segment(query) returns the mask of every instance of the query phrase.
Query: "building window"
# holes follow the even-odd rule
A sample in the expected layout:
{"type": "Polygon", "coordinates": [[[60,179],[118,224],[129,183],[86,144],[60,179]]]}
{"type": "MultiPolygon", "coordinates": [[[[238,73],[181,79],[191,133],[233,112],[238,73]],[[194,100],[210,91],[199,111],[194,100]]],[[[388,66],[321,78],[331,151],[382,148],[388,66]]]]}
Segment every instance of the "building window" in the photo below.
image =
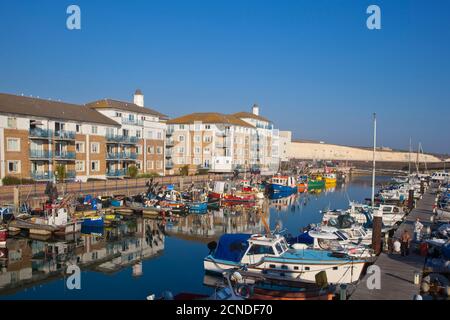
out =
{"type": "Polygon", "coordinates": [[[157,154],[162,154],[162,147],[160,147],[158,146],[156,150],[157,150],[157,154]]]}
{"type": "Polygon", "coordinates": [[[75,144],[75,148],[77,153],[85,153],[85,143],[83,142],[76,142],[75,144]]]}
{"type": "Polygon", "coordinates": [[[8,117],[7,122],[7,127],[11,129],[16,129],[17,127],[17,119],[12,117],[8,117]]]}
{"type": "Polygon", "coordinates": [[[197,143],[201,142],[201,136],[200,135],[196,135],[194,138],[194,141],[197,143]]]}
{"type": "Polygon", "coordinates": [[[91,133],[94,134],[98,134],[98,127],[96,126],[92,126],[91,129],[91,133]]]}
{"type": "Polygon", "coordinates": [[[180,147],[179,146],[178,151],[180,154],[184,154],[184,147],[180,147]]]}
{"type": "Polygon", "coordinates": [[[199,158],[194,158],[194,163],[195,165],[199,165],[201,162],[199,158]]]}
{"type": "Polygon", "coordinates": [[[100,144],[98,142],[95,142],[91,143],[91,153],[95,154],[99,154],[100,152],[100,144]]]}
{"type": "Polygon", "coordinates": [[[76,133],[81,133],[81,125],[77,124],[76,125],[76,133]]]}
{"type": "Polygon", "coordinates": [[[179,125],[179,129],[182,130],[186,129],[185,128],[185,126],[183,125],[179,125]]]}
{"type": "Polygon", "coordinates": [[[157,168],[155,169],[162,169],[163,165],[163,161],[157,161],[157,168]]]}
{"type": "Polygon", "coordinates": [[[142,164],[141,166],[141,161],[136,161],[136,168],[139,170],[141,170],[142,164]]]}
{"type": "Polygon", "coordinates": [[[212,141],[212,137],[210,136],[205,136],[204,138],[204,142],[209,143],[212,141]]]}
{"type": "Polygon", "coordinates": [[[100,170],[100,161],[96,160],[97,161],[91,161],[91,171],[94,172],[99,172],[100,170]]]}
{"type": "Polygon", "coordinates": [[[195,147],[194,149],[194,153],[196,154],[200,154],[201,153],[201,149],[199,147],[195,147]]]}
{"type": "Polygon", "coordinates": [[[160,140],[162,139],[162,134],[163,133],[159,132],[157,134],[157,139],[160,140]]]}
{"type": "Polygon", "coordinates": [[[208,130],[212,129],[211,128],[211,126],[209,125],[205,125],[205,129],[208,130]]]}
{"type": "Polygon", "coordinates": [[[7,138],[7,151],[12,152],[19,152],[20,150],[20,139],[18,138],[7,138]]]}
{"type": "Polygon", "coordinates": [[[14,174],[20,174],[21,170],[21,161],[19,160],[12,160],[14,161],[9,161],[7,162],[8,166],[8,172],[14,174]]]}
{"type": "Polygon", "coordinates": [[[137,138],[141,138],[141,131],[139,130],[136,131],[136,136],[137,138]]]}
{"type": "Polygon", "coordinates": [[[127,129],[123,129],[122,132],[123,132],[123,136],[128,137],[129,135],[129,130],[127,129]]]}
{"type": "Polygon", "coordinates": [[[147,169],[153,170],[154,168],[154,162],[150,160],[148,160],[147,163],[147,169]]]}
{"type": "Polygon", "coordinates": [[[146,117],[145,116],[141,116],[141,120],[144,121],[146,120],[146,117]]]}
{"type": "Polygon", "coordinates": [[[209,154],[210,152],[210,148],[204,148],[204,152],[205,154],[209,154]]]}
{"type": "Polygon", "coordinates": [[[153,139],[153,132],[151,131],[147,131],[147,138],[149,139],[153,139]]]}
{"type": "Polygon", "coordinates": [[[116,117],[122,117],[122,113],[118,112],[116,112],[116,117]]]}
{"type": "Polygon", "coordinates": [[[77,160],[75,163],[75,168],[76,172],[84,172],[85,170],[85,162],[80,160],[77,160]]]}
{"type": "Polygon", "coordinates": [[[148,147],[147,149],[147,153],[150,154],[154,154],[154,147],[148,147]]]}
{"type": "Polygon", "coordinates": [[[184,135],[181,135],[178,137],[179,139],[178,138],[179,142],[183,142],[185,139],[184,135]]]}
{"type": "Polygon", "coordinates": [[[136,153],[139,155],[143,154],[142,153],[142,147],[140,146],[136,146],[136,153]]]}

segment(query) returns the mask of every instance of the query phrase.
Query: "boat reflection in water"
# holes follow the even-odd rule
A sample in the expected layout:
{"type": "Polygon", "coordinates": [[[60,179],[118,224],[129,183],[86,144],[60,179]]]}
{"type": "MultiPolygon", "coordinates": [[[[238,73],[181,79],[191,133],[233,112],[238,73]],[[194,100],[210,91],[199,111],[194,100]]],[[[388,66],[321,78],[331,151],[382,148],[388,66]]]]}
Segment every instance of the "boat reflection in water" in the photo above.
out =
{"type": "Polygon", "coordinates": [[[79,234],[67,239],[45,241],[21,238],[8,238],[0,260],[0,295],[8,295],[39,284],[63,278],[69,265],[75,264],[83,270],[87,269],[107,273],[113,273],[131,266],[134,277],[142,274],[142,261],[148,259],[159,256],[164,251],[164,233],[159,221],[138,218],[132,220],[122,221],[116,228],[83,229],[84,234],[79,234]]]}

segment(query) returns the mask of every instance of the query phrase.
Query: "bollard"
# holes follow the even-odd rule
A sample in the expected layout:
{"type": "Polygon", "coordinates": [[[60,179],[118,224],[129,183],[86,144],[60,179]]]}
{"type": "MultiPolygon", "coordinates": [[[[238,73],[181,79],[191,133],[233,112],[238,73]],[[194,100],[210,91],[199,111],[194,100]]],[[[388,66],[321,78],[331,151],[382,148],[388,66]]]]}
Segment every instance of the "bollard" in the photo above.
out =
{"type": "Polygon", "coordinates": [[[347,285],[345,284],[341,284],[340,287],[340,300],[347,300],[347,285]]]}
{"type": "Polygon", "coordinates": [[[415,272],[414,275],[414,284],[416,285],[420,285],[420,281],[421,273],[419,272],[415,272]]]}

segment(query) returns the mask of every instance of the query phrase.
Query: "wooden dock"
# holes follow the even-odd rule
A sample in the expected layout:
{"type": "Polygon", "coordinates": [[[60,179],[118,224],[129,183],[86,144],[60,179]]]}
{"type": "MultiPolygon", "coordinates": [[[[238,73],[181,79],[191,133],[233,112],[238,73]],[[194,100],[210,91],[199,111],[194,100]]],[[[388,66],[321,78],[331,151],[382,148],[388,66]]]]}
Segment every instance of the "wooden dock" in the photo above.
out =
{"type": "MultiPolygon", "coordinates": [[[[381,289],[369,289],[367,286],[367,281],[371,274],[367,274],[359,283],[354,291],[350,296],[349,300],[412,300],[416,294],[419,294],[420,287],[414,283],[414,277],[416,273],[422,274],[425,258],[417,254],[414,249],[413,243],[409,256],[403,257],[399,254],[392,254],[382,253],[376,260],[375,265],[380,267],[381,277],[381,289]]],[[[428,190],[424,195],[422,199],[418,201],[417,206],[405,219],[396,231],[395,236],[399,238],[405,228],[413,238],[413,225],[418,217],[424,226],[424,230],[432,224],[430,219],[433,215],[432,208],[436,197],[428,190]]]]}

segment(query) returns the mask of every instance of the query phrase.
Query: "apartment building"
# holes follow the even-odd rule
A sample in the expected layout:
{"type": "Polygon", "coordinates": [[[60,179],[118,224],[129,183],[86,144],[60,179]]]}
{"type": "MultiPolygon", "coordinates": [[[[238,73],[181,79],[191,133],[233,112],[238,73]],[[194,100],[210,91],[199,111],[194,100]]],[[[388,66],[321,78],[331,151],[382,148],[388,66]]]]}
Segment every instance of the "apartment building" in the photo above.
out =
{"type": "Polygon", "coordinates": [[[58,166],[65,166],[66,180],[78,180],[85,181],[89,178],[103,179],[124,177],[128,175],[128,166],[134,165],[143,173],[165,174],[164,156],[165,124],[167,117],[156,111],[144,107],[144,95],[138,90],[135,94],[133,103],[107,99],[96,101],[84,106],[36,98],[0,93],[0,179],[6,176],[44,181],[55,180],[58,166]]]}
{"type": "Polygon", "coordinates": [[[271,122],[263,117],[259,116],[259,108],[254,105],[252,113],[242,112],[231,115],[219,113],[194,113],[167,121],[166,159],[166,168],[169,173],[177,173],[180,168],[187,165],[196,168],[209,169],[210,172],[231,172],[237,168],[248,169],[255,166],[265,171],[277,171],[279,163],[278,146],[278,130],[274,130],[271,122]]]}
{"type": "Polygon", "coordinates": [[[88,107],[60,102],[7,94],[0,94],[0,178],[7,176],[32,179],[38,181],[54,180],[57,166],[65,166],[67,179],[77,179],[85,180],[89,177],[94,178],[100,178],[105,177],[106,169],[104,158],[105,148],[105,136],[108,130],[118,129],[119,124],[98,112],[88,107]]]}
{"type": "Polygon", "coordinates": [[[128,102],[109,99],[97,100],[86,105],[119,124],[119,127],[111,128],[106,132],[106,173],[107,177],[121,177],[127,174],[129,166],[134,165],[138,168],[141,173],[155,173],[161,175],[165,175],[165,135],[167,116],[144,106],[144,96],[141,90],[136,90],[133,98],[133,102],[128,102]]]}

